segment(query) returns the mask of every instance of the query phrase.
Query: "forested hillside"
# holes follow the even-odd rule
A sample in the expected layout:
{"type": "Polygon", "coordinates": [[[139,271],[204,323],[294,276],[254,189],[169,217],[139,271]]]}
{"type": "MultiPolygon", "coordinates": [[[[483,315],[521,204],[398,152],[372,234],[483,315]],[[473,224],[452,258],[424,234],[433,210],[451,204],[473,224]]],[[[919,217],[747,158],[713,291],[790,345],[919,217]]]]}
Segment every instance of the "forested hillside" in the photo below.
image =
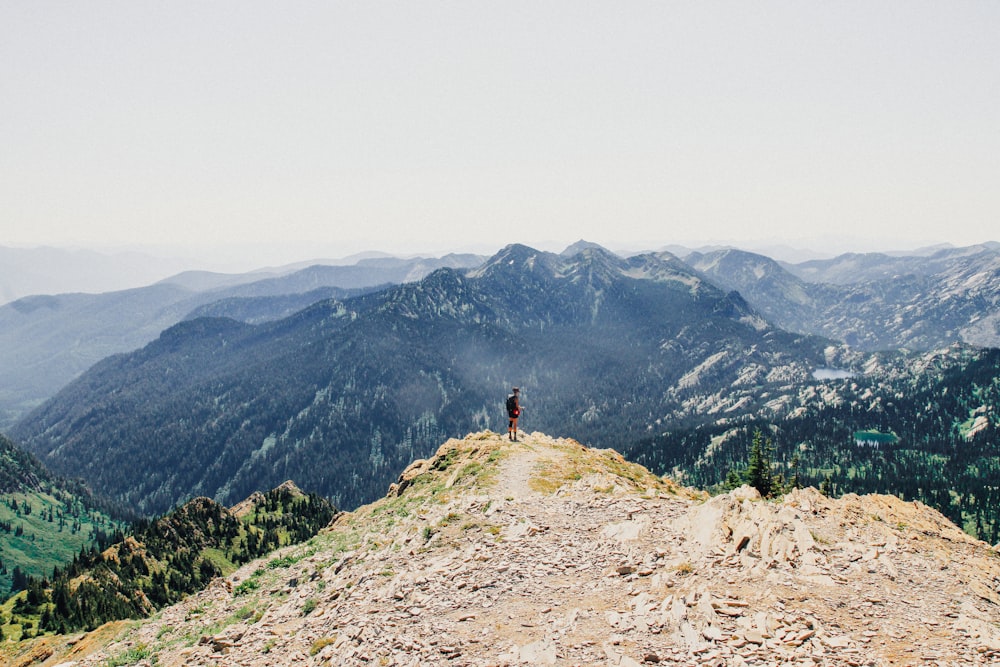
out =
{"type": "Polygon", "coordinates": [[[125,534],[118,531],[113,542],[105,548],[84,548],[64,566],[55,567],[49,575],[28,577],[15,601],[8,605],[11,614],[4,631],[10,636],[25,638],[40,633],[91,630],[110,620],[144,617],[205,587],[214,578],[231,572],[238,566],[283,546],[307,540],[331,521],[337,511],[327,501],[313,494],[306,495],[289,483],[249,499],[238,509],[230,510],[206,498],[195,499],[157,520],[136,522],[125,534]]]}

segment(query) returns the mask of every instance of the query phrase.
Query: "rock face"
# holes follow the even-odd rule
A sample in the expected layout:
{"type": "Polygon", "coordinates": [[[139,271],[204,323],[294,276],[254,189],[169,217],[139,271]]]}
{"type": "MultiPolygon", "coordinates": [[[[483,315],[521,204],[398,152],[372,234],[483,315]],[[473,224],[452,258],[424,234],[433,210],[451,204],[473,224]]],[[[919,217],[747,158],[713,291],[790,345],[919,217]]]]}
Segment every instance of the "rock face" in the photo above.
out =
{"type": "Polygon", "coordinates": [[[384,499],[342,516],[316,538],[245,566],[231,576],[104,643],[79,635],[57,645],[43,664],[233,665],[469,665],[592,665],[630,667],[638,665],[984,665],[1000,663],[1000,557],[990,546],[971,538],[928,507],[883,496],[828,498],[811,489],[794,491],[779,501],[764,501],[748,486],[712,499],[652,475],[609,450],[596,450],[536,433],[516,443],[486,431],[444,444],[433,458],[413,464],[384,499]]]}

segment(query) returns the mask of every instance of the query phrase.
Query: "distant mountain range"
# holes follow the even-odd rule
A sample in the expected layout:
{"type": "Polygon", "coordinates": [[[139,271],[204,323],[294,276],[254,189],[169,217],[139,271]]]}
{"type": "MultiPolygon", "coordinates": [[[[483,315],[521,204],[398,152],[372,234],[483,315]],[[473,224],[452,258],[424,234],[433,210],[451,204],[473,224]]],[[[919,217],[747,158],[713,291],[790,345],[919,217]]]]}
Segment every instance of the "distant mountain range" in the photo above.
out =
{"type": "Polygon", "coordinates": [[[440,258],[368,258],[347,266],[309,266],[280,276],[268,271],[235,275],[188,271],[146,287],[98,294],[77,293],[29,296],[0,307],[0,430],[4,430],[96,362],[113,354],[132,351],[156,338],[161,331],[185,319],[202,315],[227,316],[251,323],[284,317],[322,299],[345,296],[388,284],[416,280],[441,267],[477,266],[485,258],[469,255],[450,255],[440,258]]]}
{"type": "Polygon", "coordinates": [[[827,336],[864,350],[910,349],[928,350],[960,342],[986,347],[1000,347],[1000,244],[991,243],[967,248],[941,250],[927,257],[895,257],[882,254],[846,255],[830,260],[812,261],[797,265],[781,265],[766,257],[737,250],[722,250],[705,254],[693,253],[684,259],[716,284],[739,292],[772,323],[788,330],[827,336]]]}
{"type": "MultiPolygon", "coordinates": [[[[487,258],[469,254],[405,259],[381,255],[358,257],[349,264],[310,264],[238,274],[186,271],[147,287],[97,294],[76,293],[27,297],[0,307],[0,430],[6,429],[93,364],[110,355],[137,349],[177,322],[201,316],[228,317],[251,324],[280,319],[323,299],[343,298],[390,285],[418,280],[438,268],[475,268],[487,258]]],[[[753,308],[782,329],[831,337],[863,350],[908,348],[922,351],[959,341],[981,346],[1000,346],[1000,244],[993,242],[966,248],[930,248],[923,254],[848,254],[826,260],[812,260],[794,264],[776,262],[763,255],[732,249],[702,251],[674,248],[688,265],[714,284],[739,293],[753,308]]],[[[596,245],[581,240],[561,253],[568,257],[596,245]]]]}
{"type": "Polygon", "coordinates": [[[0,245],[0,305],[29,295],[84,292],[96,293],[145,286],[184,269],[182,260],[160,258],[137,252],[100,252],[92,250],[47,247],[17,248],[0,245]]]}

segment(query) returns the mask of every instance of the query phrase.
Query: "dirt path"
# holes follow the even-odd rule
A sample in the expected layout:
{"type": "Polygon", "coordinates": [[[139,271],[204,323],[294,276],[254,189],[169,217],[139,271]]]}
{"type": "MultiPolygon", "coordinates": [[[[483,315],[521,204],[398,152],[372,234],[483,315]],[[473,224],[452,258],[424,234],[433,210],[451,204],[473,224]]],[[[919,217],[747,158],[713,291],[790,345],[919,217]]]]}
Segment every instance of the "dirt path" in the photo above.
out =
{"type": "Polygon", "coordinates": [[[491,492],[491,496],[497,499],[513,499],[519,501],[541,495],[531,488],[530,480],[536,472],[539,459],[538,451],[531,443],[531,436],[524,434],[520,434],[518,442],[510,442],[505,435],[498,436],[504,440],[505,447],[510,447],[510,455],[503,460],[501,470],[496,487],[491,492]]]}

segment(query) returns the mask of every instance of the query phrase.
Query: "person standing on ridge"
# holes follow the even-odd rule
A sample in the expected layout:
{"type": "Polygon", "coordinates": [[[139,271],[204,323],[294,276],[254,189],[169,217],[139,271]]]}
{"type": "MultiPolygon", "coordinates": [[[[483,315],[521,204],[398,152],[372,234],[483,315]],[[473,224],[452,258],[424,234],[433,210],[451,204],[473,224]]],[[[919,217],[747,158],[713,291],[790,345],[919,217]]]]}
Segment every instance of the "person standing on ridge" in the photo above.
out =
{"type": "Polygon", "coordinates": [[[519,403],[519,387],[514,387],[511,394],[507,397],[506,404],[509,420],[508,433],[510,441],[517,441],[517,421],[521,411],[519,403]]]}

